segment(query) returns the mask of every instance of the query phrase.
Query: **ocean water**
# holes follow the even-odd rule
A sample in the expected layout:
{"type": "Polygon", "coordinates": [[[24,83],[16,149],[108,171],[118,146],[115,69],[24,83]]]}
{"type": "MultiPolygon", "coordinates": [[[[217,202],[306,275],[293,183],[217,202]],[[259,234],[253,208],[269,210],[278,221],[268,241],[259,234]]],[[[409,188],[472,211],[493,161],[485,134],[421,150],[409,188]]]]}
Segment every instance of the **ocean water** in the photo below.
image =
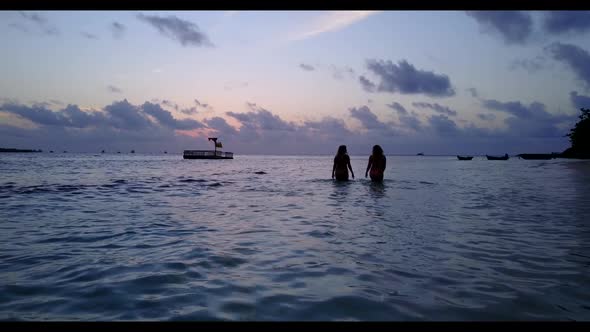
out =
{"type": "Polygon", "coordinates": [[[181,155],[81,154],[0,154],[0,320],[427,320],[590,320],[590,162],[571,160],[529,161],[513,158],[507,161],[488,161],[478,156],[471,161],[459,161],[454,157],[389,156],[384,184],[374,184],[364,178],[367,156],[351,157],[356,179],[345,184],[331,181],[332,156],[235,156],[235,160],[183,160],[181,155]]]}

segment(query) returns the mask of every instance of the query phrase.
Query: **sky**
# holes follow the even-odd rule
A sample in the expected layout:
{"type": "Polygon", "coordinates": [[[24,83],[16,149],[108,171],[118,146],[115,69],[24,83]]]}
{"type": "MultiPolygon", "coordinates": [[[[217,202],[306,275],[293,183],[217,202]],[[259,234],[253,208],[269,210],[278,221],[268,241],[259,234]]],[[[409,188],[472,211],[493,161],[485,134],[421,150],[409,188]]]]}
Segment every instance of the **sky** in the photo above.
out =
{"type": "Polygon", "coordinates": [[[96,153],[102,150],[145,153],[180,152],[186,149],[212,149],[206,137],[218,137],[226,150],[239,154],[334,154],[341,143],[347,145],[350,154],[368,155],[375,144],[381,145],[386,154],[486,154],[558,152],[570,147],[566,135],[578,119],[580,108],[590,108],[590,11],[159,11],[1,11],[0,22],[0,147],[96,153]]]}

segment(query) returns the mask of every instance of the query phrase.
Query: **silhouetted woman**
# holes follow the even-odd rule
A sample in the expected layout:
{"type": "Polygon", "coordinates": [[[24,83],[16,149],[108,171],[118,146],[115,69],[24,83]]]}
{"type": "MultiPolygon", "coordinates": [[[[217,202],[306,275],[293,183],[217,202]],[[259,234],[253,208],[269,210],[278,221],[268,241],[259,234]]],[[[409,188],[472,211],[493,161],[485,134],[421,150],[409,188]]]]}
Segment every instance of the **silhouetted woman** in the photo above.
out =
{"type": "Polygon", "coordinates": [[[384,173],[386,166],[386,157],[384,156],[382,148],[378,144],[373,147],[372,155],[369,158],[369,159],[365,175],[366,178],[370,170],[371,180],[375,182],[379,182],[383,181],[384,173]]]}
{"type": "Polygon", "coordinates": [[[349,157],[347,151],[346,145],[341,145],[338,149],[337,155],[335,156],[334,161],[332,174],[332,178],[340,181],[344,181],[348,180],[348,170],[349,168],[351,173],[354,180],[354,173],[351,166],[349,157]]]}

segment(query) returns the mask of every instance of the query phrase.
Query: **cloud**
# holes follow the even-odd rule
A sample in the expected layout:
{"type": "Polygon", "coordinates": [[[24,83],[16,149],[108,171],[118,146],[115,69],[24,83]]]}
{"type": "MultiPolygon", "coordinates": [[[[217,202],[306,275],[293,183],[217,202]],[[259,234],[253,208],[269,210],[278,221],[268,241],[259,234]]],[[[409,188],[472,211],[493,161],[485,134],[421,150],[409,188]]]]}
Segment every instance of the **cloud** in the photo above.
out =
{"type": "Polygon", "coordinates": [[[543,69],[547,66],[545,58],[541,56],[537,56],[532,59],[516,59],[510,63],[509,68],[512,70],[523,69],[529,73],[532,74],[539,71],[543,69]]]}
{"type": "Polygon", "coordinates": [[[226,120],[220,117],[214,117],[210,119],[205,119],[204,122],[209,128],[214,130],[218,133],[222,133],[225,136],[236,136],[238,132],[237,131],[234,127],[230,126],[226,121],[226,120]]]}
{"type": "Polygon", "coordinates": [[[97,35],[85,32],[81,32],[81,35],[86,38],[89,39],[91,39],[96,40],[100,38],[97,35]]]}
{"type": "Polygon", "coordinates": [[[226,112],[226,114],[238,120],[243,124],[256,129],[279,131],[293,131],[295,127],[293,123],[284,121],[279,117],[273,114],[269,111],[263,108],[259,107],[252,103],[248,103],[249,107],[254,111],[244,113],[226,112]]]}
{"type": "Polygon", "coordinates": [[[312,66],[307,64],[302,63],[298,65],[300,66],[299,67],[304,70],[307,71],[313,71],[316,69],[312,66]]]}
{"type": "Polygon", "coordinates": [[[466,13],[475,19],[483,29],[483,32],[488,33],[499,34],[503,39],[506,44],[522,44],[526,43],[532,32],[532,28],[533,22],[530,14],[525,12],[517,11],[470,11],[466,13]]]}
{"type": "Polygon", "coordinates": [[[160,102],[160,103],[164,105],[172,108],[176,110],[180,109],[179,108],[179,106],[175,103],[171,101],[165,99],[160,102]]]}
{"type": "Polygon", "coordinates": [[[432,104],[428,103],[420,102],[415,102],[411,104],[415,107],[424,108],[428,108],[440,113],[451,116],[457,116],[457,111],[453,110],[448,107],[440,105],[437,103],[432,104]]]}
{"type": "Polygon", "coordinates": [[[478,114],[477,115],[479,119],[486,121],[492,121],[496,119],[496,116],[494,114],[490,113],[480,113],[478,114]]]}
{"type": "Polygon", "coordinates": [[[121,23],[114,21],[110,26],[113,36],[113,38],[117,38],[118,39],[122,37],[126,29],[126,26],[121,23]]]}
{"type": "Polygon", "coordinates": [[[572,125],[576,117],[568,114],[552,114],[546,111],[546,106],[539,102],[532,102],[527,106],[518,101],[502,102],[491,99],[489,100],[482,100],[482,104],[485,108],[506,113],[513,116],[505,119],[505,122],[513,135],[517,135],[535,137],[559,137],[564,135],[563,130],[557,125],[562,124],[572,125]]]}
{"type": "Polygon", "coordinates": [[[556,35],[570,33],[583,33],[590,30],[590,11],[547,11],[544,16],[543,25],[545,31],[556,35]]]}
{"type": "Polygon", "coordinates": [[[342,118],[330,117],[296,123],[282,119],[278,114],[260,107],[254,103],[249,103],[249,113],[231,113],[206,119],[201,122],[180,120],[159,105],[151,102],[134,105],[125,100],[115,102],[98,110],[82,110],[75,104],[53,111],[45,107],[22,105],[3,98],[0,112],[22,117],[37,124],[35,128],[21,128],[4,123],[0,125],[0,141],[7,146],[48,149],[65,149],[69,151],[127,151],[156,152],[165,150],[180,152],[184,149],[209,149],[210,145],[205,138],[211,134],[221,138],[226,150],[241,154],[252,153],[275,154],[334,154],[339,144],[347,144],[352,155],[367,156],[373,144],[381,144],[388,153],[414,154],[420,152],[441,154],[512,153],[561,151],[570,145],[564,135],[568,130],[557,128],[558,124],[574,125],[577,115],[544,114],[533,110],[544,110],[544,106],[527,105],[517,102],[504,103],[497,101],[488,104],[510,115],[505,129],[489,129],[477,127],[459,120],[455,122],[443,114],[431,116],[422,124],[415,113],[405,114],[398,113],[399,123],[382,121],[366,106],[350,108],[348,114],[342,118]],[[350,119],[359,120],[365,130],[350,129],[346,124],[350,119]],[[522,106],[532,112],[508,111],[522,106]],[[192,133],[197,136],[186,136],[188,128],[196,128],[192,133]],[[239,124],[235,127],[229,124],[226,116],[239,124]],[[519,119],[512,114],[524,115],[519,119]]]}
{"type": "Polygon", "coordinates": [[[571,92],[570,93],[570,100],[573,106],[577,109],[585,108],[586,109],[590,109],[590,96],[578,95],[578,91],[573,91],[571,92]]]}
{"type": "Polygon", "coordinates": [[[196,107],[189,107],[191,108],[180,109],[180,112],[187,115],[193,115],[198,113],[196,107]]]}
{"type": "Polygon", "coordinates": [[[25,26],[18,24],[11,24],[11,26],[28,33],[29,29],[26,27],[30,25],[36,26],[39,29],[45,34],[50,35],[57,35],[60,33],[55,26],[49,23],[49,21],[45,17],[40,14],[36,13],[24,12],[19,12],[20,16],[23,20],[22,22],[25,26]]]}
{"type": "Polygon", "coordinates": [[[210,105],[206,103],[200,102],[199,100],[195,99],[194,100],[195,104],[200,107],[206,108],[210,108],[210,105]]]}
{"type": "Polygon", "coordinates": [[[368,92],[375,92],[376,90],[376,85],[365,77],[361,75],[360,77],[359,75],[359,81],[364,90],[368,92]]]}
{"type": "Polygon", "coordinates": [[[363,107],[355,108],[355,107],[348,109],[352,117],[358,120],[362,123],[363,127],[369,130],[388,130],[392,129],[384,123],[378,120],[377,116],[366,106],[361,106],[363,107]]]}
{"type": "Polygon", "coordinates": [[[110,85],[108,86],[107,87],[108,91],[112,93],[122,93],[123,91],[119,88],[115,86],[111,85],[110,85]]]}
{"type": "Polygon", "coordinates": [[[557,42],[546,47],[546,50],[550,52],[555,60],[565,63],[573,71],[577,78],[585,83],[587,88],[590,88],[590,54],[585,50],[577,46],[569,44],[563,44],[557,42]]]}
{"type": "Polygon", "coordinates": [[[141,20],[148,23],[156,28],[159,32],[165,36],[180,42],[182,46],[207,46],[212,47],[214,46],[206,35],[200,31],[197,25],[191,22],[184,20],[172,15],[167,17],[160,17],[155,15],[151,16],[149,15],[139,14],[137,17],[141,20]]]}
{"type": "Polygon", "coordinates": [[[408,114],[408,111],[400,104],[396,102],[392,102],[391,104],[385,104],[390,108],[396,110],[399,115],[404,115],[408,114]]]}
{"type": "Polygon", "coordinates": [[[352,68],[347,66],[343,67],[339,67],[334,65],[331,65],[332,75],[335,79],[340,80],[344,79],[345,76],[350,76],[348,77],[353,78],[356,76],[355,72],[352,68]]]}
{"type": "Polygon", "coordinates": [[[379,12],[377,11],[333,11],[331,12],[323,13],[317,18],[303,31],[290,38],[292,40],[302,40],[316,36],[326,32],[337,31],[357,22],[361,21],[379,12]]]}
{"type": "Polygon", "coordinates": [[[125,99],[125,100],[113,103],[105,107],[104,110],[109,116],[109,122],[111,126],[118,129],[137,130],[154,127],[154,123],[150,121],[148,117],[143,113],[139,107],[131,104],[125,99]]]}
{"type": "Polygon", "coordinates": [[[199,122],[195,120],[189,119],[184,119],[180,120],[173,118],[172,114],[168,111],[163,109],[159,104],[149,103],[151,102],[145,102],[141,107],[144,113],[148,114],[152,116],[161,124],[172,129],[185,130],[189,130],[193,129],[204,128],[204,125],[199,122]]]}
{"type": "Polygon", "coordinates": [[[441,114],[439,115],[433,115],[429,117],[428,121],[431,126],[435,132],[444,136],[454,136],[458,134],[459,130],[455,122],[448,118],[446,115],[441,114]]]}
{"type": "Polygon", "coordinates": [[[471,95],[472,97],[477,98],[478,98],[478,92],[476,88],[472,87],[467,89],[466,89],[471,95]]]}
{"type": "Polygon", "coordinates": [[[449,77],[443,74],[436,74],[431,71],[419,70],[405,60],[402,60],[395,64],[390,61],[378,60],[367,60],[367,68],[381,79],[378,84],[374,84],[363,76],[359,78],[361,84],[366,91],[371,92],[375,91],[393,93],[397,92],[403,94],[423,94],[434,97],[446,97],[455,95],[455,91],[452,86],[449,77]]]}

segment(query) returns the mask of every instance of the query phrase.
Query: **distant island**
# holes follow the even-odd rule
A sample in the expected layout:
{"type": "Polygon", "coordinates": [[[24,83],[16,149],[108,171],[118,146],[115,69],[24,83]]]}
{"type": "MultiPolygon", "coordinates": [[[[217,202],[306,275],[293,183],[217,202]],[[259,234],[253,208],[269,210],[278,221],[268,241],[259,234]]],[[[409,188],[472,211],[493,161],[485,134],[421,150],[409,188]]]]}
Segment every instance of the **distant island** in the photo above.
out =
{"type": "Polygon", "coordinates": [[[21,149],[11,148],[0,148],[0,153],[38,153],[43,151],[41,150],[21,149]]]}

